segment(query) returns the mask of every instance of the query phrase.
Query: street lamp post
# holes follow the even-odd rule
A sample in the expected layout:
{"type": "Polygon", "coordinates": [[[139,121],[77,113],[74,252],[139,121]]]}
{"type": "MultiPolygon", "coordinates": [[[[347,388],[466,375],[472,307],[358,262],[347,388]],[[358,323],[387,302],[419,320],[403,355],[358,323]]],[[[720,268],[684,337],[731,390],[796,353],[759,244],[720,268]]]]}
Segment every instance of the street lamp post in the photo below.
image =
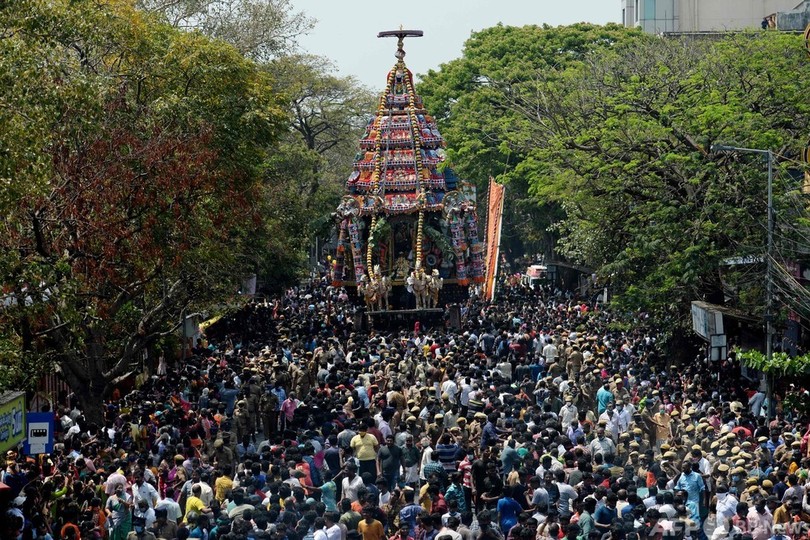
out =
{"type": "MultiPolygon", "coordinates": [[[[766,356],[769,367],[773,357],[773,339],[774,331],[772,307],[773,290],[772,275],[774,216],[773,205],[773,154],[772,150],[745,148],[721,145],[711,145],[712,152],[730,153],[751,153],[766,156],[768,171],[767,194],[767,236],[766,259],[766,311],[765,315],[766,327],[766,356]]],[[[773,393],[772,389],[773,385],[770,375],[766,374],[768,409],[768,418],[772,419],[774,415],[773,393]]]]}

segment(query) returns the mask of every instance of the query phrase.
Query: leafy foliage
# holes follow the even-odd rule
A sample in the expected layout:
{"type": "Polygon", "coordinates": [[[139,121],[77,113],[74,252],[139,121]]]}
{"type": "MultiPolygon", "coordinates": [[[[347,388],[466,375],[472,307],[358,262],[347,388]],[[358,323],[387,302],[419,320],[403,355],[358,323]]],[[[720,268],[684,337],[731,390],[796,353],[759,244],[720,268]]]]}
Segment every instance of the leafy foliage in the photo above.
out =
{"type": "Polygon", "coordinates": [[[391,227],[389,222],[383,217],[380,217],[375,223],[369,234],[368,244],[372,249],[376,249],[379,243],[380,239],[384,239],[389,237],[391,232],[391,227]]]}
{"type": "Polygon", "coordinates": [[[442,65],[439,71],[430,70],[416,89],[423,97],[427,107],[437,118],[443,135],[448,143],[448,161],[460,176],[476,183],[480,193],[486,193],[486,181],[490,175],[507,186],[504,216],[504,249],[520,255],[525,251],[540,251],[550,255],[557,238],[546,229],[564,216],[558,207],[529,196],[529,177],[517,169],[527,158],[535,142],[532,138],[534,120],[513,107],[514,96],[522,92],[521,88],[532,84],[538,72],[548,72],[582,62],[590,52],[613,47],[619,42],[630,39],[638,33],[616,25],[598,26],[582,23],[565,27],[535,26],[513,27],[500,25],[475,32],[466,43],[462,57],[442,65]]]}
{"type": "Polygon", "coordinates": [[[746,366],[768,374],[784,377],[802,375],[806,375],[810,369],[810,355],[791,356],[783,352],[773,352],[770,362],[766,355],[756,350],[735,350],[737,358],[746,366]]]}
{"type": "MultiPolygon", "coordinates": [[[[116,378],[139,367],[146,352],[174,330],[186,310],[202,309],[233,294],[242,276],[256,271],[268,255],[298,253],[286,231],[297,229],[285,200],[287,186],[264,186],[266,163],[285,127],[284,102],[271,86],[271,77],[228,44],[166,26],[133,9],[128,2],[54,1],[26,0],[4,6],[0,18],[6,39],[0,41],[0,73],[9,80],[0,89],[0,125],[5,151],[0,154],[0,170],[9,187],[0,203],[6,216],[2,226],[0,268],[5,294],[0,319],[0,350],[5,368],[1,383],[18,385],[36,373],[28,368],[55,363],[91,412],[116,378]]],[[[281,283],[292,266],[274,263],[281,283]]]]}
{"type": "Polygon", "coordinates": [[[139,0],[137,4],[139,8],[156,15],[172,26],[186,30],[197,30],[208,36],[228,42],[242,54],[256,60],[267,60],[291,53],[296,49],[296,38],[310,30],[315,22],[303,13],[294,11],[291,0],[139,0]]]}
{"type": "Polygon", "coordinates": [[[288,120],[290,128],[282,140],[280,151],[273,160],[276,174],[286,176],[298,186],[298,198],[308,212],[306,223],[311,233],[326,236],[332,231],[323,231],[316,223],[322,223],[337,204],[344,191],[344,183],[351,170],[354,155],[368,116],[374,107],[375,95],[351,77],[338,77],[332,74],[333,67],[323,58],[304,55],[281,57],[269,63],[264,68],[273,76],[277,89],[289,99],[288,120]]]}
{"type": "Polygon", "coordinates": [[[452,246],[445,235],[435,228],[425,224],[424,231],[426,235],[439,249],[445,259],[452,260],[455,256],[455,254],[452,246]]]}
{"type": "MultiPolygon", "coordinates": [[[[723,302],[724,286],[719,264],[726,258],[762,254],[764,243],[766,176],[763,161],[747,155],[710,153],[712,143],[771,149],[778,154],[796,157],[810,130],[810,106],[805,98],[810,86],[809,68],[798,36],[770,32],[730,35],[715,41],[664,39],[618,28],[576,25],[563,28],[492,28],[476,34],[466,44],[464,56],[428,74],[420,88],[430,109],[436,112],[451,149],[450,159],[463,176],[483,177],[494,173],[511,186],[510,226],[531,245],[541,244],[578,263],[596,270],[602,282],[609,282],[617,304],[629,311],[643,310],[670,327],[685,328],[691,299],[723,302]]],[[[763,304],[750,275],[736,276],[738,307],[755,312],[763,304]]],[[[783,192],[776,193],[777,207],[785,206],[783,192]]]]}

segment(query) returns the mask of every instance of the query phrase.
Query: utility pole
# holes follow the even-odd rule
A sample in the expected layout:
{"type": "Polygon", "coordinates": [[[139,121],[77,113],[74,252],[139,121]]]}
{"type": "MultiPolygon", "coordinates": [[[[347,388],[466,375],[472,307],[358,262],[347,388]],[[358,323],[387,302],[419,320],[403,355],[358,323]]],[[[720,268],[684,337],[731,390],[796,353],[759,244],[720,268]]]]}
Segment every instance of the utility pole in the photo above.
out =
{"type": "MultiPolygon", "coordinates": [[[[765,303],[766,341],[766,357],[768,366],[772,364],[773,354],[774,321],[773,306],[773,242],[774,222],[773,193],[773,152],[769,149],[756,149],[719,145],[711,145],[712,152],[736,153],[752,153],[765,156],[767,161],[768,174],[767,189],[767,219],[766,262],[766,294],[765,303]]],[[[773,383],[772,376],[766,373],[767,412],[769,421],[774,417],[775,407],[773,401],[773,383]]]]}

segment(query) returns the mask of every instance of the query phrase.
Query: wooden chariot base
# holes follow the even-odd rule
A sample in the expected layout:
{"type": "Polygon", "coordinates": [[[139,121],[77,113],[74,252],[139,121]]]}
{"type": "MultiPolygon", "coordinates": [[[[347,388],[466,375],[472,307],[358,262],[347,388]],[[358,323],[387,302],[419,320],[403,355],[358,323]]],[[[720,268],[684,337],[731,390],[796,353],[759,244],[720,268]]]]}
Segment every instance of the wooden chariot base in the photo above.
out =
{"type": "Polygon", "coordinates": [[[415,322],[419,321],[423,329],[433,328],[444,325],[444,316],[445,310],[441,308],[426,308],[422,309],[397,309],[370,311],[365,312],[365,320],[369,327],[376,329],[413,329],[415,322]]]}

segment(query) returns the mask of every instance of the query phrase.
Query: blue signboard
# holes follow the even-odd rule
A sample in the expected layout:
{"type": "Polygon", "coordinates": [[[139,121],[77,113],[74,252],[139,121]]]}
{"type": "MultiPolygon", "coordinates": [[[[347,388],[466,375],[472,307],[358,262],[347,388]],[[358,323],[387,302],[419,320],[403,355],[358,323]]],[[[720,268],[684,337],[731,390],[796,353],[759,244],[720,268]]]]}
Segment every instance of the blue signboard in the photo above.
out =
{"type": "Polygon", "coordinates": [[[27,415],[27,427],[26,440],[24,444],[24,453],[27,455],[33,455],[51,453],[53,449],[54,439],[54,413],[39,413],[29,412],[27,415]]]}

